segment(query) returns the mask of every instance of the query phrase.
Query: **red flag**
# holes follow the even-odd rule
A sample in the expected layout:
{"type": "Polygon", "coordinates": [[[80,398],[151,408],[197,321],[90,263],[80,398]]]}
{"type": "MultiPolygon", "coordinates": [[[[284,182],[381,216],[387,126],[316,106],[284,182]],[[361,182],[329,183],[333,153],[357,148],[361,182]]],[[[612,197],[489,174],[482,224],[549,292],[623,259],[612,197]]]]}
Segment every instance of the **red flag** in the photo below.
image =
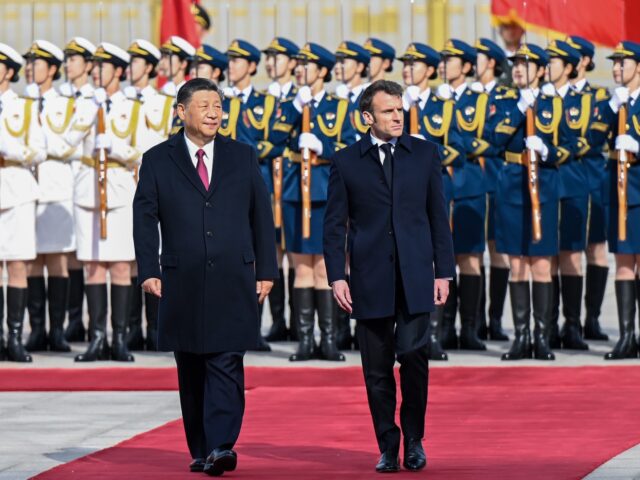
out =
{"type": "Polygon", "coordinates": [[[502,21],[513,21],[528,29],[535,31],[549,31],[552,37],[570,35],[578,35],[605,46],[613,47],[622,40],[640,41],[640,29],[636,28],[640,20],[640,2],[633,0],[526,0],[526,13],[524,6],[525,0],[492,0],[491,11],[495,20],[502,21]]]}
{"type": "Polygon", "coordinates": [[[195,27],[195,20],[191,8],[192,0],[162,0],[162,14],[160,30],[160,39],[163,44],[170,36],[175,35],[182,37],[197,48],[200,46],[200,38],[198,38],[195,27]]]}

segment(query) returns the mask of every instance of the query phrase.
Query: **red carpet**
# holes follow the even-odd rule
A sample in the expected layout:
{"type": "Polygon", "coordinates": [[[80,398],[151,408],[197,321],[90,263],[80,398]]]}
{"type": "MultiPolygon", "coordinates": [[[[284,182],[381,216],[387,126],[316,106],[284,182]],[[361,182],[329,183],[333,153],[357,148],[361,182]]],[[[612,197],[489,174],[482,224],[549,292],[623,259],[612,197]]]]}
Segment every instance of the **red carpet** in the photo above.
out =
{"type": "MultiPolygon", "coordinates": [[[[402,473],[402,478],[460,479],[579,479],[614,456],[640,442],[640,418],[637,400],[640,396],[640,367],[608,367],[552,368],[432,368],[425,447],[430,461],[422,474],[402,473]]],[[[239,469],[224,477],[252,479],[363,479],[378,478],[373,472],[377,452],[361,374],[357,368],[325,369],[247,368],[247,410],[243,429],[238,446],[239,469]]],[[[185,470],[189,462],[181,422],[175,421],[110,448],[55,468],[35,478],[47,480],[77,478],[108,479],[167,479],[198,478],[185,470]]]]}

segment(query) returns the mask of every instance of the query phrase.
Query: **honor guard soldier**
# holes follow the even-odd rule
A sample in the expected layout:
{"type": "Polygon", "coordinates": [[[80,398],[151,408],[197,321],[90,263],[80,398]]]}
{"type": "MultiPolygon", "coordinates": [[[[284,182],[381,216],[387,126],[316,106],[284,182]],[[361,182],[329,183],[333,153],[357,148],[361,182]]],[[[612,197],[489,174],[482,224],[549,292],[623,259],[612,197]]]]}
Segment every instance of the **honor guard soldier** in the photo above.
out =
{"type": "Polygon", "coordinates": [[[568,159],[558,165],[560,205],[559,242],[559,265],[552,268],[554,290],[559,286],[561,295],[554,291],[551,337],[550,342],[552,349],[561,346],[565,349],[587,350],[588,346],[582,338],[582,330],[580,320],[583,282],[582,271],[582,253],[586,248],[587,240],[589,189],[586,168],[581,158],[590,148],[586,137],[588,133],[591,114],[591,96],[581,94],[571,88],[570,80],[577,76],[577,67],[580,61],[580,52],[563,41],[553,40],[546,49],[549,58],[548,72],[549,82],[543,88],[548,96],[556,96],[561,98],[565,118],[570,128],[573,139],[576,143],[575,154],[570,155],[568,159]],[[562,298],[562,308],[565,319],[560,335],[560,344],[556,341],[557,323],[560,295],[562,298]],[[558,280],[558,266],[562,277],[558,280]]]}
{"type": "Polygon", "coordinates": [[[31,352],[49,350],[70,353],[71,349],[64,336],[64,322],[66,314],[68,286],[67,254],[76,250],[73,213],[73,197],[74,175],[69,159],[77,149],[65,141],[64,135],[70,129],[73,113],[74,99],[59,95],[52,83],[60,78],[64,55],[62,50],[46,40],[36,40],[24,56],[27,62],[26,73],[36,87],[39,122],[46,136],[47,158],[37,166],[36,175],[39,185],[39,196],[36,221],[37,258],[29,264],[28,292],[27,306],[32,329],[25,347],[31,352]],[[49,334],[46,329],[47,303],[50,325],[49,334]],[[45,286],[44,270],[46,266],[48,278],[45,286]]]}
{"type": "MultiPolygon", "coordinates": [[[[59,91],[62,96],[73,99],[73,109],[79,99],[89,100],[93,97],[94,89],[88,80],[92,69],[92,58],[96,48],[94,44],[82,37],[73,37],[64,48],[64,62],[65,74],[67,81],[60,86],[59,91]]],[[[86,338],[86,330],[83,323],[84,286],[84,271],[82,263],[78,260],[75,252],[68,254],[68,265],[69,279],[67,311],[68,315],[68,324],[65,330],[65,339],[70,342],[83,342],[86,338]]],[[[83,153],[83,147],[79,144],[69,158],[70,164],[75,177],[76,173],[80,170],[83,153]]]]}
{"type": "MultiPolygon", "coordinates": [[[[430,88],[429,81],[437,79],[437,69],[440,62],[440,54],[432,48],[422,43],[412,42],[399,60],[403,61],[403,80],[407,87],[403,99],[403,107],[405,111],[405,127],[410,134],[432,141],[442,146],[442,165],[443,187],[448,216],[452,217],[450,209],[454,190],[452,174],[454,166],[463,169],[465,161],[464,149],[454,113],[454,103],[452,99],[446,100],[438,97],[430,88]]],[[[450,292],[445,307],[438,307],[435,314],[430,316],[431,328],[429,350],[430,360],[447,360],[447,356],[440,346],[445,343],[452,348],[458,348],[458,340],[455,332],[456,302],[455,279],[450,283],[450,292]],[[438,332],[443,333],[438,340],[438,332]]]]}
{"type": "MultiPolygon", "coordinates": [[[[266,341],[298,340],[293,304],[293,287],[295,279],[295,270],[291,256],[287,257],[289,266],[287,276],[287,282],[289,301],[289,329],[287,329],[284,312],[285,308],[285,282],[284,271],[282,267],[285,251],[285,247],[282,236],[282,227],[276,224],[276,244],[280,277],[274,280],[274,284],[269,296],[269,301],[273,322],[266,337],[266,341]]],[[[297,63],[296,56],[300,48],[293,42],[283,37],[275,37],[263,52],[266,56],[265,64],[268,75],[272,81],[268,88],[268,92],[277,99],[276,114],[274,118],[277,123],[277,113],[282,103],[294,99],[298,90],[294,80],[294,73],[297,63]]],[[[287,145],[286,141],[272,149],[271,157],[274,210],[281,212],[275,214],[277,220],[282,220],[281,215],[282,184],[284,157],[284,149],[287,145]]],[[[276,132],[276,136],[288,136],[292,126],[284,122],[278,126],[282,131],[276,132]]]]}
{"type": "Polygon", "coordinates": [[[620,337],[613,350],[604,356],[608,360],[638,357],[638,345],[635,334],[636,304],[640,287],[638,276],[640,269],[640,231],[637,227],[640,223],[640,172],[639,163],[640,141],[640,50],[640,43],[625,41],[618,44],[609,58],[613,60],[613,75],[615,83],[618,84],[608,102],[604,102],[594,114],[591,130],[592,143],[597,143],[599,139],[610,137],[607,191],[610,206],[608,235],[609,251],[615,254],[616,266],[615,290],[620,332],[620,337]]]}
{"type": "Polygon", "coordinates": [[[195,54],[191,61],[191,77],[196,78],[205,78],[210,80],[220,85],[225,79],[225,72],[228,67],[228,58],[224,53],[207,44],[203,44],[197,49],[195,54]]]}
{"type": "Polygon", "coordinates": [[[392,46],[385,42],[376,38],[369,38],[364,42],[363,46],[370,54],[370,59],[368,72],[369,78],[369,83],[386,78],[386,74],[393,72],[393,61],[395,60],[396,54],[395,50],[392,46]]]}
{"type": "MultiPolygon", "coordinates": [[[[178,36],[172,36],[160,47],[161,57],[158,67],[158,74],[169,79],[162,88],[160,93],[175,98],[180,87],[186,82],[187,75],[190,69],[190,60],[195,55],[196,49],[186,40],[178,36]]],[[[182,128],[182,122],[175,112],[175,105],[172,114],[172,129],[169,135],[172,135],[182,128]]]]}
{"type": "Polygon", "coordinates": [[[195,2],[191,4],[191,12],[195,20],[196,32],[197,37],[202,41],[209,31],[211,27],[211,22],[210,17],[206,10],[203,6],[195,2]]]}
{"type": "MultiPolygon", "coordinates": [[[[271,158],[271,152],[273,144],[269,141],[271,118],[276,112],[276,98],[270,95],[256,90],[251,83],[252,77],[256,75],[261,53],[258,48],[246,41],[237,38],[229,46],[226,53],[229,60],[228,75],[233,87],[225,87],[225,98],[223,102],[223,120],[220,130],[221,134],[253,146],[257,151],[261,172],[267,186],[273,193],[271,158]]],[[[260,335],[256,349],[260,351],[269,351],[270,347],[260,335]]],[[[262,314],[262,304],[258,309],[262,314]]]]}
{"type": "MultiPolygon", "coordinates": [[[[484,181],[487,192],[486,233],[486,241],[488,246],[490,261],[489,290],[489,324],[487,329],[486,314],[486,283],[485,266],[480,267],[483,283],[480,305],[479,327],[478,334],[481,339],[507,341],[508,337],[502,328],[502,317],[509,279],[509,263],[508,256],[497,252],[495,245],[495,220],[497,179],[504,160],[504,150],[488,142],[487,148],[482,154],[484,161],[484,181]]],[[[492,41],[486,38],[479,38],[475,44],[477,58],[475,67],[477,80],[469,87],[476,92],[484,92],[489,96],[485,112],[485,125],[482,136],[486,140],[490,138],[499,103],[506,100],[517,98],[517,90],[498,85],[497,81],[503,74],[503,67],[506,62],[506,57],[502,49],[492,41]]]]}
{"type": "Polygon", "coordinates": [[[0,358],[18,362],[31,362],[32,358],[27,352],[22,342],[23,321],[27,303],[27,262],[36,259],[36,202],[38,198],[38,185],[30,169],[46,159],[46,141],[42,130],[39,125],[37,104],[32,99],[19,97],[10,87],[10,83],[19,81],[19,71],[25,62],[20,54],[6,44],[0,43],[0,270],[5,262],[8,270],[7,301],[7,322],[8,332],[6,348],[1,326],[4,319],[4,293],[0,287],[0,358]]]}
{"type": "MultiPolygon", "coordinates": [[[[586,340],[608,340],[608,336],[601,330],[599,318],[606,288],[609,268],[606,248],[607,232],[607,220],[608,198],[604,198],[603,192],[607,177],[607,160],[602,151],[602,145],[596,145],[592,143],[588,151],[582,158],[582,162],[587,174],[589,189],[589,204],[587,249],[586,250],[587,262],[584,299],[586,312],[584,322],[583,335],[586,340]]],[[[596,67],[593,60],[595,53],[595,47],[590,41],[578,36],[570,36],[565,41],[580,52],[582,58],[576,69],[578,75],[571,81],[572,88],[581,93],[591,96],[591,102],[592,111],[601,110],[610,97],[608,89],[591,85],[586,78],[586,73],[591,71],[596,67]]]]}
{"type": "MultiPolygon", "coordinates": [[[[150,85],[150,80],[157,76],[156,68],[161,56],[160,51],[148,41],[143,39],[135,39],[126,51],[130,56],[128,71],[130,85],[124,89],[124,93],[127,98],[141,103],[140,114],[143,118],[147,128],[144,136],[138,140],[138,149],[143,152],[163,141],[167,138],[171,127],[172,119],[173,97],[161,94],[150,85]]],[[[143,292],[137,284],[137,263],[131,262],[131,293],[126,340],[129,350],[157,350],[157,336],[158,298],[150,294],[144,294],[145,315],[147,320],[146,341],[142,329],[143,292]]],[[[133,176],[137,175],[136,168],[133,176]]]]}
{"type": "Polygon", "coordinates": [[[452,167],[452,173],[454,181],[452,222],[453,230],[454,251],[460,274],[457,287],[459,302],[461,325],[458,348],[469,350],[486,350],[486,345],[477,337],[477,321],[483,283],[481,273],[482,256],[485,248],[486,191],[484,170],[485,162],[484,154],[489,147],[489,143],[484,139],[487,106],[489,97],[485,92],[478,93],[467,87],[466,79],[474,75],[474,68],[476,61],[475,49],[461,40],[451,39],[446,43],[441,55],[444,63],[445,83],[438,90],[445,100],[454,99],[456,121],[463,143],[466,160],[462,168],[452,167]]]}
{"type": "Polygon", "coordinates": [[[496,251],[509,255],[511,271],[510,294],[516,335],[510,350],[502,356],[502,360],[517,360],[532,357],[530,318],[532,309],[535,326],[533,355],[536,359],[552,361],[555,357],[549,346],[549,334],[553,288],[551,277],[552,258],[558,254],[558,229],[559,183],[558,164],[568,160],[573,153],[574,141],[564,118],[561,97],[546,97],[539,89],[549,60],[546,51],[534,44],[523,44],[512,58],[512,74],[519,91],[518,99],[500,104],[499,118],[493,131],[492,144],[505,146],[505,162],[498,178],[496,206],[496,251]]]}
{"type": "Polygon", "coordinates": [[[78,259],[85,262],[87,273],[86,291],[89,315],[90,343],[86,352],[76,357],[76,361],[83,362],[110,358],[117,361],[134,361],[125,343],[126,324],[129,313],[131,274],[130,262],[134,261],[132,203],[136,185],[133,172],[143,155],[138,142],[147,134],[141,102],[127,98],[120,89],[120,82],[125,80],[130,57],[127,52],[112,44],[103,41],[98,47],[94,56],[93,81],[97,87],[93,99],[78,105],[72,129],[77,143],[83,142],[85,146],[82,168],[76,177],[75,208],[78,259]],[[111,320],[113,332],[111,351],[106,339],[107,292],[106,275],[108,270],[111,278],[111,320]]]}
{"type": "MultiPolygon", "coordinates": [[[[346,41],[340,44],[335,54],[337,62],[334,68],[337,81],[342,82],[336,89],[336,96],[349,100],[351,106],[349,116],[351,122],[356,132],[356,141],[369,130],[359,109],[359,101],[364,91],[369,85],[367,81],[369,64],[371,56],[368,50],[354,42],[346,41]]],[[[339,308],[337,322],[337,345],[339,350],[350,350],[353,344],[357,349],[357,337],[351,334],[349,313],[339,308]]]]}
{"type": "Polygon", "coordinates": [[[291,253],[296,271],[293,293],[299,339],[297,352],[290,356],[290,361],[304,361],[314,357],[314,317],[317,310],[321,335],[320,358],[335,361],[343,361],[345,356],[338,351],[336,343],[336,327],[337,309],[327,279],[323,255],[322,237],[324,212],[326,207],[330,158],[334,152],[355,141],[355,132],[349,120],[349,102],[329,94],[325,89],[325,83],[331,81],[331,73],[336,61],[332,53],[316,43],[308,43],[297,53],[298,65],[295,71],[297,84],[301,86],[294,100],[283,105],[281,114],[274,126],[274,130],[283,131],[291,125],[291,153],[285,161],[282,200],[282,214],[287,252],[291,253]]]}

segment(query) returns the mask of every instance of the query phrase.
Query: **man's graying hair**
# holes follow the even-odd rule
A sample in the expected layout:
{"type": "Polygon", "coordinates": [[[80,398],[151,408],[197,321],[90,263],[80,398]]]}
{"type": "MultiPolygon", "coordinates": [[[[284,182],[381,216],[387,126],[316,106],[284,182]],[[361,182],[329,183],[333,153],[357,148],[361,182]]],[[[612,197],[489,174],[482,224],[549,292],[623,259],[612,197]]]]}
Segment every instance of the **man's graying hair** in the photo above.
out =
{"type": "Polygon", "coordinates": [[[372,113],[372,102],[376,93],[383,92],[396,97],[402,98],[403,90],[401,86],[396,82],[385,80],[377,80],[365,89],[359,102],[359,108],[361,112],[367,112],[372,113]]]}
{"type": "Polygon", "coordinates": [[[195,78],[188,81],[182,86],[178,92],[176,100],[176,104],[181,104],[187,107],[194,93],[201,91],[210,91],[218,93],[222,101],[225,98],[221,88],[214,82],[208,79],[202,78],[195,78]]]}

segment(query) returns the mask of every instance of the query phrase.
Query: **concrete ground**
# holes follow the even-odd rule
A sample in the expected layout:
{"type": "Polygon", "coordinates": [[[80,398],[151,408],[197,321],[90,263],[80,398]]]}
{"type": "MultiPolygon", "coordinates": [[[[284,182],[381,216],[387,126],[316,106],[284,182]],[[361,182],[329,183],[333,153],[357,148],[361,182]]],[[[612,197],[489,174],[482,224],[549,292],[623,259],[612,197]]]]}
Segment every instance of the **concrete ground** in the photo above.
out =
{"type": "MultiPolygon", "coordinates": [[[[177,392],[43,392],[0,392],[0,465],[0,480],[13,480],[24,479],[62,463],[113,445],[134,435],[161,425],[180,416],[177,392]],[[144,404],[144,409],[131,407],[144,404]]],[[[611,338],[609,342],[590,342],[590,350],[585,352],[556,351],[556,362],[525,361],[515,362],[501,362],[500,355],[509,348],[509,342],[488,342],[487,352],[449,352],[449,362],[432,362],[432,368],[446,368],[450,366],[497,366],[507,368],[514,366],[530,365],[542,367],[555,366],[611,365],[602,356],[613,347],[618,335],[617,319],[613,283],[611,276],[603,308],[602,325],[611,338]]],[[[136,362],[132,364],[105,362],[78,365],[73,362],[73,356],[84,350],[85,344],[74,344],[72,354],[43,353],[34,355],[34,363],[26,365],[0,361],[0,375],[2,369],[55,367],[60,368],[143,367],[174,366],[173,356],[169,353],[136,352],[136,362]]],[[[347,358],[345,363],[317,361],[290,363],[287,357],[296,349],[293,342],[272,344],[273,351],[268,353],[251,352],[246,355],[245,365],[290,367],[313,366],[330,368],[360,364],[359,352],[345,352],[347,358]]],[[[590,480],[640,478],[640,444],[608,462],[587,477],[590,480]]],[[[507,298],[503,324],[512,336],[510,306],[507,298]]],[[[640,366],[640,359],[614,362],[616,365],[627,364],[640,366]]],[[[267,331],[271,320],[265,307],[263,331],[267,331]]]]}

